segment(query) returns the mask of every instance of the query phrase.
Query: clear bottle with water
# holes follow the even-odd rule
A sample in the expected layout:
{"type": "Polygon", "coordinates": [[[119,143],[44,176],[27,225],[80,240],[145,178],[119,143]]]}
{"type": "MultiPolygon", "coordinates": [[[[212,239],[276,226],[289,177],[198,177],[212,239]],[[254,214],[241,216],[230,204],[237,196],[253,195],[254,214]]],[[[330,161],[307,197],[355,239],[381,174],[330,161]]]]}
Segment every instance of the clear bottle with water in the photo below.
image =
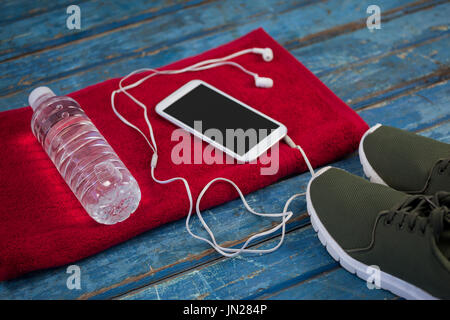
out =
{"type": "Polygon", "coordinates": [[[90,216],[99,223],[106,224],[114,224],[128,218],[138,207],[141,197],[141,193],[137,182],[105,139],[84,112],[76,101],[66,96],[56,96],[50,88],[40,87],[33,90],[29,97],[29,103],[34,111],[31,122],[32,131],[47,153],[66,182],[90,216]]]}

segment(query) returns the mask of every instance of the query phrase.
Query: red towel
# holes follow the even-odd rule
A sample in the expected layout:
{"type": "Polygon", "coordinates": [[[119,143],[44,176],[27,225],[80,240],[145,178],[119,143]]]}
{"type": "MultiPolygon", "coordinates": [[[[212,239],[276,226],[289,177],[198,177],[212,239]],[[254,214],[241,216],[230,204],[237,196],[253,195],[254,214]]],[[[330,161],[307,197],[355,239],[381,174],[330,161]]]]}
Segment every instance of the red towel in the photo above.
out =
{"type": "MultiPolygon", "coordinates": [[[[143,138],[135,131],[118,120],[111,110],[110,101],[111,92],[118,87],[118,79],[112,79],[86,88],[68,95],[77,100],[138,181],[142,194],[140,206],[128,220],[112,226],[98,224],[86,213],[31,132],[30,125],[32,110],[27,107],[0,113],[0,178],[0,281],[34,270],[64,265],[99,252],[157,226],[185,217],[189,203],[182,182],[165,185],[155,184],[150,175],[151,152],[143,138]]],[[[362,135],[368,127],[362,119],[298,61],[263,30],[258,29],[234,41],[196,56],[176,62],[165,68],[180,68],[205,59],[220,57],[251,47],[271,47],[274,54],[273,62],[264,62],[260,55],[248,54],[234,59],[250,70],[273,79],[275,85],[270,89],[255,88],[253,79],[235,68],[226,66],[200,72],[155,77],[130,92],[149,107],[149,116],[154,128],[160,155],[155,175],[161,180],[181,175],[188,180],[195,198],[206,183],[216,177],[222,176],[233,180],[246,194],[268,185],[289,174],[305,172],[306,166],[299,152],[281,143],[279,149],[279,171],[273,175],[260,175],[260,169],[268,164],[186,164],[174,165],[170,158],[172,148],[180,142],[171,140],[171,134],[176,127],[155,113],[154,106],[173,91],[192,79],[201,79],[286,125],[290,137],[304,149],[315,167],[334,161],[355,150],[362,135]]],[[[223,203],[237,197],[235,190],[227,183],[218,183],[208,191],[202,202],[202,209],[223,203]]],[[[147,132],[141,109],[122,94],[116,98],[118,109],[128,118],[147,132]]]]}

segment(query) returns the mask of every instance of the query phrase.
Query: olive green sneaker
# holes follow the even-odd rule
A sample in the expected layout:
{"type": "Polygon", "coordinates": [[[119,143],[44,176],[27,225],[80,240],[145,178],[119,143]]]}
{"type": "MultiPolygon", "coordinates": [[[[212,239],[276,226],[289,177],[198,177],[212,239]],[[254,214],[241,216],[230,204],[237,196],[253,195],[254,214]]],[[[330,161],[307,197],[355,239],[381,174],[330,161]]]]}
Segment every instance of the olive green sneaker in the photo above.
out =
{"type": "Polygon", "coordinates": [[[328,167],[319,171],[309,182],[307,190],[307,209],[310,216],[312,225],[322,243],[334,259],[338,261],[346,270],[369,282],[367,287],[376,285],[406,299],[450,299],[450,192],[443,191],[431,196],[423,195],[410,195],[380,184],[373,183],[340,169],[328,167]]]}
{"type": "Polygon", "coordinates": [[[450,144],[441,142],[406,131],[391,127],[378,124],[368,130],[363,136],[360,142],[359,149],[360,160],[366,175],[372,182],[384,184],[401,191],[412,194],[433,194],[439,191],[450,191],[450,144]]]}

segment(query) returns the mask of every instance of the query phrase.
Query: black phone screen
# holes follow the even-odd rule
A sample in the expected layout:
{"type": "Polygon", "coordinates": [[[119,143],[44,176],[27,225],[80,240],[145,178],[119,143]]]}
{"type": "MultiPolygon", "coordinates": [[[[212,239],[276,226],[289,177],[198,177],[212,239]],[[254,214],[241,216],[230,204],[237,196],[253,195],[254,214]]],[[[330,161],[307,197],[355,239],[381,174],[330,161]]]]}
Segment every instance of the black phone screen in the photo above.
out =
{"type": "Polygon", "coordinates": [[[241,156],[245,154],[266,137],[274,130],[280,127],[278,124],[266,118],[212,89],[202,84],[195,88],[166,108],[165,107],[164,112],[200,133],[220,144],[226,148],[241,156]]]}

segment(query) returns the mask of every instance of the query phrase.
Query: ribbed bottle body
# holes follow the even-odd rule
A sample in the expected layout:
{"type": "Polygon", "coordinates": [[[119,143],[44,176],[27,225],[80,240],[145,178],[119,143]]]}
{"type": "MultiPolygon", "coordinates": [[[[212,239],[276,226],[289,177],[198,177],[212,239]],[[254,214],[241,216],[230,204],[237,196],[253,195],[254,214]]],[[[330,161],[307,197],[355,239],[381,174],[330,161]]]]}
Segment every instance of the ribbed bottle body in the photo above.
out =
{"type": "Polygon", "coordinates": [[[75,100],[68,97],[51,96],[40,99],[33,115],[31,123],[32,131],[47,153],[66,182],[90,216],[100,223],[107,224],[113,224],[125,220],[137,209],[141,196],[139,186],[134,178],[105,139],[84,112],[75,100]]]}

